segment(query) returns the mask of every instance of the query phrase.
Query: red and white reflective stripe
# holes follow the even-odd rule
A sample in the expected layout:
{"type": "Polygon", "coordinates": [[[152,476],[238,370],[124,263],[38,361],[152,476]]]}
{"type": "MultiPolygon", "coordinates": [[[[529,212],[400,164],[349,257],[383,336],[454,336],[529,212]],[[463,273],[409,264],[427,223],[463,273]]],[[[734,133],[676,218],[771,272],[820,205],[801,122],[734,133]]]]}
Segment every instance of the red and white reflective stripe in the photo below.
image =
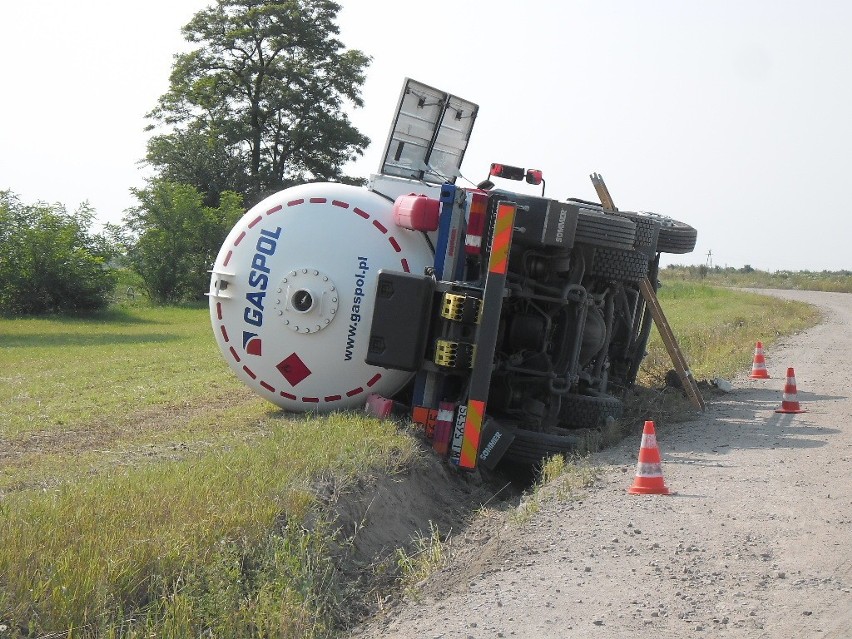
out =
{"type": "Polygon", "coordinates": [[[785,385],[782,394],[782,401],[788,401],[793,402],[797,401],[797,390],[795,376],[787,374],[785,385]]]}
{"type": "Polygon", "coordinates": [[[640,448],[657,448],[658,446],[655,434],[644,434],[640,444],[640,448]]]}
{"type": "Polygon", "coordinates": [[[643,477],[662,477],[662,472],[661,463],[647,463],[639,462],[637,465],[637,475],[643,477]]]}

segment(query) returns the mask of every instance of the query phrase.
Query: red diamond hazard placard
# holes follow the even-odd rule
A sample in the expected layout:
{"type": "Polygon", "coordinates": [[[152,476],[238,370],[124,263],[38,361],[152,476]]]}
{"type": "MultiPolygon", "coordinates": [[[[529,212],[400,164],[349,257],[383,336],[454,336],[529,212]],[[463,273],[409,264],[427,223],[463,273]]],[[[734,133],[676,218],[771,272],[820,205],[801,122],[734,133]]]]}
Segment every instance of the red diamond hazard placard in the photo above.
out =
{"type": "Polygon", "coordinates": [[[295,386],[313,373],[305,364],[299,356],[294,352],[275,366],[291,386],[295,386]]]}

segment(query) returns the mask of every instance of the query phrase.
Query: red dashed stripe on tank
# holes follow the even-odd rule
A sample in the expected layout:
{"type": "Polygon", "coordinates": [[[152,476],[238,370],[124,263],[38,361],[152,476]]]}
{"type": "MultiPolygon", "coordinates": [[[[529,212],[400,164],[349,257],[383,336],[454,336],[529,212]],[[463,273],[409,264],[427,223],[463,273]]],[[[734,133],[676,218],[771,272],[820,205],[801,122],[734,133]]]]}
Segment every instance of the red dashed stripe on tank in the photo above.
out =
{"type": "Polygon", "coordinates": [[[266,382],[264,381],[260,381],[260,385],[264,388],[270,392],[274,393],[275,392],[275,388],[266,382]]]}
{"type": "MultiPolygon", "coordinates": [[[[399,253],[403,250],[395,236],[388,235],[388,228],[378,221],[374,219],[371,223],[378,231],[387,236],[387,240],[391,245],[395,252],[399,253]]],[[[331,200],[332,205],[344,209],[352,209],[355,214],[366,220],[370,220],[370,214],[366,212],[358,207],[353,207],[347,202],[340,200],[331,200]]],[[[305,203],[304,197],[286,202],[288,207],[294,207],[305,203]]],[[[328,202],[328,198],[320,197],[313,197],[308,200],[310,203],[321,204],[328,202]]],[[[270,215],[283,209],[282,205],[278,205],[269,209],[265,215],[270,215]]],[[[247,224],[247,228],[252,229],[263,217],[259,216],[247,224]]],[[[238,246],[247,233],[243,230],[234,242],[234,246],[238,246]]],[[[410,272],[407,260],[403,259],[400,264],[405,272],[410,272]]],[[[227,265],[231,259],[232,251],[229,251],[226,256],[223,265],[227,265]]]]}
{"type": "Polygon", "coordinates": [[[243,366],[243,370],[253,379],[257,378],[256,372],[255,374],[251,369],[246,366],[243,366]]]}
{"type": "Polygon", "coordinates": [[[242,360],[233,346],[232,345],[229,349],[232,355],[236,362],[240,362],[242,360]]]}

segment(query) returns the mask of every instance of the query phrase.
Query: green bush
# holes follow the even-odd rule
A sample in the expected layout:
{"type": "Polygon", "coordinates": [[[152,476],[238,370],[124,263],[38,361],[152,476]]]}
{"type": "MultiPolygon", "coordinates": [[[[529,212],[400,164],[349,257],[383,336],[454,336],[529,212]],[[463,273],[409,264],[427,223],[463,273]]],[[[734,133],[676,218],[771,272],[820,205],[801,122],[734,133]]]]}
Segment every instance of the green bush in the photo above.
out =
{"type": "Polygon", "coordinates": [[[230,230],[243,213],[241,196],[227,190],[220,195],[220,206],[213,208],[204,205],[201,193],[193,186],[154,179],[147,188],[130,190],[141,203],[128,212],[125,222],[133,237],[125,239],[129,264],[141,277],[145,291],[153,302],[170,303],[203,299],[208,286],[210,269],[221,245],[230,230]]]}
{"type": "Polygon", "coordinates": [[[116,281],[116,276],[106,263],[113,254],[111,246],[104,236],[91,233],[90,228],[94,220],[94,212],[85,202],[74,212],[68,212],[62,204],[48,205],[40,202],[33,205],[24,205],[11,191],[0,191],[0,313],[7,315],[26,315],[97,310],[108,306],[116,281]]]}

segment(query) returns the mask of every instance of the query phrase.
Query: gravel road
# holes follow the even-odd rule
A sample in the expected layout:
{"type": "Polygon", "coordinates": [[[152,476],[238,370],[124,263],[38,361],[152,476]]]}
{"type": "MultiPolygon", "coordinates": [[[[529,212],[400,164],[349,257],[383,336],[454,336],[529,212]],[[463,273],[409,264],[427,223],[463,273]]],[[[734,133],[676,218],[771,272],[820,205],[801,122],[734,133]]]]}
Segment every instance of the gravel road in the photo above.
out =
{"type": "Polygon", "coordinates": [[[633,496],[625,492],[633,482],[640,441],[638,435],[592,457],[601,470],[600,480],[578,499],[547,499],[532,520],[522,525],[500,517],[476,523],[460,540],[453,563],[424,583],[420,597],[399,604],[353,633],[358,637],[476,638],[623,637],[852,637],[852,343],[852,294],[772,290],[766,294],[813,303],[823,309],[826,321],[812,330],[788,338],[765,353],[770,380],[748,380],[753,353],[743,353],[744,372],[734,380],[734,392],[711,400],[707,412],[689,422],[657,428],[665,482],[677,495],[633,496]],[[799,403],[808,413],[778,414],[787,367],[795,368],[799,403]]]}

